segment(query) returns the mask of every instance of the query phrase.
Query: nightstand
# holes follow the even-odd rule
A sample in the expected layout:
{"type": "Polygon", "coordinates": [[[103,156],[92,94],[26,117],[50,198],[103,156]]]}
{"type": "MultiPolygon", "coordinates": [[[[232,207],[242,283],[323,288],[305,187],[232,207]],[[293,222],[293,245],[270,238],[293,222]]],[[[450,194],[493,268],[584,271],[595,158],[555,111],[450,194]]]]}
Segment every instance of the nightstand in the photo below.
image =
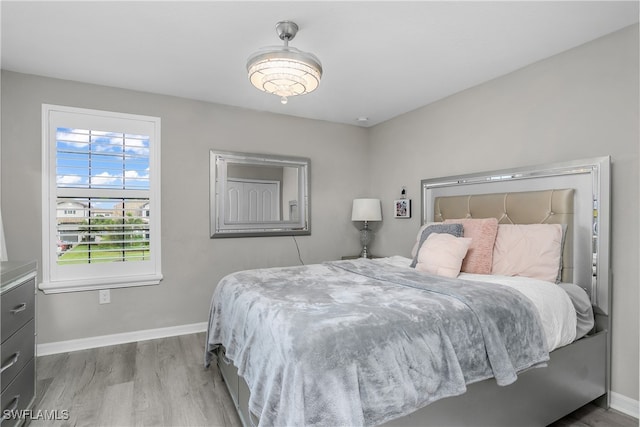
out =
{"type": "MultiPolygon", "coordinates": [[[[344,260],[356,259],[361,258],[360,255],[348,255],[346,256],[342,256],[341,259],[344,260]]],[[[372,259],[381,258],[381,257],[373,255],[369,255],[368,259],[372,259]]]]}

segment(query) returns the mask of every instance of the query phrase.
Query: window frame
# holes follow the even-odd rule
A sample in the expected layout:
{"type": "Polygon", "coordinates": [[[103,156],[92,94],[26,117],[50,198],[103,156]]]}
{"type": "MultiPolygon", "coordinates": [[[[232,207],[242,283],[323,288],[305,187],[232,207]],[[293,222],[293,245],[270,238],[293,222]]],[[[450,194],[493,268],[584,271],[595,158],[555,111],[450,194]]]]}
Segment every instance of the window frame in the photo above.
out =
{"type": "MultiPolygon", "coordinates": [[[[159,284],[162,279],[161,260],[161,209],[160,172],[161,118],[155,117],[48,104],[42,104],[42,281],[38,287],[45,293],[57,293],[151,285],[159,284]],[[56,162],[57,155],[56,132],[59,127],[71,127],[96,130],[106,130],[128,133],[144,134],[149,136],[149,171],[148,210],[152,213],[149,217],[150,260],[131,262],[114,262],[87,264],[57,265],[57,204],[58,192],[56,162]]],[[[131,190],[119,190],[124,198],[132,198],[131,190]]],[[[100,189],[90,189],[82,193],[92,192],[99,196],[105,192],[100,189]]]]}

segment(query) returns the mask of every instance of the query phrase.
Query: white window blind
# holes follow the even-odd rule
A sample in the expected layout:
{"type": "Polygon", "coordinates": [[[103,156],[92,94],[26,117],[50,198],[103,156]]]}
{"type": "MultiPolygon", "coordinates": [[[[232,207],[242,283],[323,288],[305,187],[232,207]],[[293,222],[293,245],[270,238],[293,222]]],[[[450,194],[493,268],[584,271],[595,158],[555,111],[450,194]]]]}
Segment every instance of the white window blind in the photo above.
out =
{"type": "Polygon", "coordinates": [[[161,280],[160,260],[159,147],[160,118],[149,117],[57,106],[43,105],[43,170],[43,230],[47,233],[43,256],[43,282],[40,287],[46,292],[62,292],[89,289],[156,284],[161,280]]]}

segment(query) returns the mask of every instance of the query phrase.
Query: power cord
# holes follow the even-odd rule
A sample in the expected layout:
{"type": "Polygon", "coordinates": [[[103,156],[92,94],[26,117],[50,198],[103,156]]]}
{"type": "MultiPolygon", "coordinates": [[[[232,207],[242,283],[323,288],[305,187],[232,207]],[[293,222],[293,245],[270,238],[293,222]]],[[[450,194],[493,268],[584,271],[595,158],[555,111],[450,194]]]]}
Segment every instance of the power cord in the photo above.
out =
{"type": "Polygon", "coordinates": [[[295,235],[291,235],[295,243],[298,255],[299,260],[301,264],[301,265],[305,265],[304,261],[302,259],[300,251],[297,240],[296,239],[295,235]]]}

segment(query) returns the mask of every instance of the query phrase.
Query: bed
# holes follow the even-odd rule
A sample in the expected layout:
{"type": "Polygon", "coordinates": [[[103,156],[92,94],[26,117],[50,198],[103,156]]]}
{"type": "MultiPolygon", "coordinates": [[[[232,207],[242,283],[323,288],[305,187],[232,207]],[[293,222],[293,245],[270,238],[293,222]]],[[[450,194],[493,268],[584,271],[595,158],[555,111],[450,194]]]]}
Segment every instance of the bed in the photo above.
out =
{"type": "MultiPolygon", "coordinates": [[[[237,272],[221,280],[214,294],[207,338],[206,365],[216,360],[244,425],[431,425],[435,426],[488,425],[546,425],[593,400],[608,406],[609,291],[608,268],[608,157],[566,163],[422,181],[422,229],[417,232],[417,256],[330,262],[316,265],[237,272]],[[467,262],[471,240],[460,234],[478,223],[494,222],[502,243],[508,230],[531,230],[541,223],[561,237],[553,252],[562,261],[556,265],[554,280],[548,279],[550,269],[542,269],[545,279],[526,285],[548,289],[549,297],[527,296],[519,277],[464,273],[452,279],[428,270],[436,256],[427,256],[436,239],[447,237],[447,247],[468,245],[463,256],[467,262]],[[538,304],[545,299],[574,313],[563,327],[560,321],[549,321],[551,309],[538,304]],[[444,226],[457,230],[458,236],[438,231],[424,238],[424,231],[444,226]]],[[[434,254],[442,253],[442,247],[432,247],[434,254]]]]}

